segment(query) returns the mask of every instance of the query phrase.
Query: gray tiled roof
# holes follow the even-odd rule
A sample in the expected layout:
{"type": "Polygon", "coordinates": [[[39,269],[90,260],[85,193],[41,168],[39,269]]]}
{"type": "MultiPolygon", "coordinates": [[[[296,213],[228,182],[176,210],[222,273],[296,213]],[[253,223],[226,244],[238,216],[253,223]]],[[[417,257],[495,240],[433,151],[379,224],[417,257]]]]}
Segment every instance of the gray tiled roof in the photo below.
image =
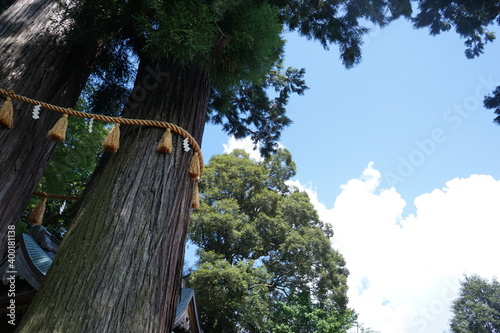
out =
{"type": "Polygon", "coordinates": [[[180,297],[176,312],[176,319],[187,309],[188,305],[194,294],[194,290],[191,288],[182,288],[180,297]]]}
{"type": "Polygon", "coordinates": [[[40,271],[45,276],[49,268],[52,263],[52,260],[47,254],[39,245],[29,234],[24,233],[22,234],[27,251],[31,261],[40,271]]]}

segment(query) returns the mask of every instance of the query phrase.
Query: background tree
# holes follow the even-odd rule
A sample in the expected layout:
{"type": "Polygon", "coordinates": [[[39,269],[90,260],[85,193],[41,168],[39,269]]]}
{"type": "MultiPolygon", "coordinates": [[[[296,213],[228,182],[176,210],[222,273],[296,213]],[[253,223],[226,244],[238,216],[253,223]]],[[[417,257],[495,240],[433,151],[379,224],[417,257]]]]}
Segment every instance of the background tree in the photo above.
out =
{"type": "Polygon", "coordinates": [[[268,288],[269,274],[263,266],[257,266],[253,260],[240,260],[234,264],[230,263],[220,255],[214,252],[203,252],[198,262],[196,271],[190,274],[189,284],[195,287],[198,312],[202,327],[205,332],[235,332],[239,329],[245,329],[251,332],[264,332],[269,326],[269,305],[271,300],[268,288]]]}
{"type": "MultiPolygon", "coordinates": [[[[117,50],[115,60],[121,55],[134,54],[139,62],[134,88],[123,111],[123,117],[165,120],[184,128],[200,143],[209,105],[217,108],[221,123],[230,131],[235,117],[244,119],[238,132],[243,128],[251,132],[269,149],[279,137],[270,132],[279,130],[289,123],[275,103],[261,103],[272,99],[256,96],[263,90],[246,88],[260,87],[276,77],[274,69],[278,68],[283,44],[280,34],[285,27],[321,41],[324,45],[338,44],[343,62],[349,67],[359,61],[361,38],[368,31],[359,24],[362,19],[384,24],[390,20],[380,16],[390,10],[391,1],[323,1],[216,1],[178,0],[174,1],[128,1],[98,2],[99,6],[79,8],[78,15],[93,19],[95,29],[101,27],[101,23],[109,23],[110,27],[99,29],[99,34],[109,31],[110,41],[103,45],[102,52],[117,50]],[[238,93],[246,90],[249,103],[235,103],[238,93]],[[308,7],[314,15],[303,15],[308,7]]],[[[186,174],[193,154],[181,151],[182,137],[175,136],[173,154],[164,155],[154,152],[162,131],[156,128],[123,126],[122,147],[115,155],[104,154],[86,189],[78,213],[41,288],[20,327],[21,332],[69,330],[73,332],[92,331],[113,331],[170,332],[180,285],[187,226],[195,181],[186,174]]],[[[329,289],[326,269],[315,266],[318,290],[330,290],[322,298],[335,297],[342,301],[342,287],[329,289]]],[[[300,87],[301,72],[291,71],[289,76],[279,74],[281,84],[269,86],[278,89],[279,104],[283,101],[281,91],[294,86],[300,87]]],[[[280,266],[276,261],[273,268],[283,274],[292,269],[292,263],[280,266]]],[[[304,285],[305,277],[301,277],[286,287],[293,288],[304,285]]],[[[84,37],[96,41],[93,29],[84,37]]],[[[302,251],[303,244],[297,244],[297,252],[302,251]]],[[[338,278],[343,272],[331,272],[338,278]]]]}
{"type": "Polygon", "coordinates": [[[489,109],[494,109],[494,113],[497,115],[494,120],[496,123],[500,125],[500,86],[498,86],[491,94],[491,95],[486,96],[484,100],[484,106],[489,109]]]}
{"type": "Polygon", "coordinates": [[[347,332],[348,329],[354,327],[357,316],[353,310],[349,309],[345,312],[340,312],[335,306],[327,305],[314,304],[308,295],[297,295],[290,297],[286,301],[279,301],[275,306],[275,310],[272,315],[274,324],[272,331],[274,333],[306,333],[310,332],[321,333],[334,333],[347,332]]]}
{"type": "Polygon", "coordinates": [[[353,324],[354,314],[347,309],[346,280],[348,274],[343,257],[330,246],[330,239],[333,234],[331,227],[321,222],[307,195],[287,185],[286,181],[295,174],[295,166],[288,151],[282,148],[262,162],[252,161],[244,151],[237,150],[230,154],[212,156],[206,168],[204,180],[201,187],[202,201],[200,208],[192,215],[189,238],[198,248],[200,258],[196,268],[190,275],[188,281],[195,289],[205,332],[234,332],[241,329],[253,332],[273,331],[280,332],[344,332],[353,324]]]}
{"type": "Polygon", "coordinates": [[[466,276],[462,282],[459,297],[453,302],[452,307],[453,316],[450,323],[450,333],[474,333],[479,332],[496,333],[500,332],[500,284],[495,278],[491,282],[476,275],[466,276]]]}
{"type": "MultiPolygon", "coordinates": [[[[429,27],[431,35],[436,35],[454,28],[461,38],[465,38],[465,54],[467,58],[472,59],[484,53],[485,46],[488,42],[492,42],[496,39],[495,32],[489,29],[494,25],[500,25],[500,4],[495,0],[473,1],[466,0],[444,1],[418,0],[418,7],[419,11],[413,19],[414,24],[416,28],[429,27]]],[[[494,109],[497,116],[494,120],[497,124],[500,124],[500,86],[493,91],[491,95],[485,97],[484,102],[485,108],[494,109]]]]}
{"type": "MultiPolygon", "coordinates": [[[[65,141],[57,145],[36,188],[36,192],[78,197],[82,195],[102,153],[102,143],[108,132],[105,123],[96,121],[92,125],[92,132],[89,131],[89,121],[82,118],[72,118],[68,125],[65,141]]],[[[48,199],[43,221],[43,225],[55,236],[61,239],[66,232],[78,206],[78,200],[48,199]],[[66,209],[61,210],[63,204],[66,209]]],[[[24,215],[28,215],[41,199],[33,195],[24,215]]],[[[89,106],[85,99],[81,98],[74,109],[81,111],[88,110],[89,106]]],[[[17,226],[18,231],[28,229],[28,224],[22,221],[17,226]]]]}
{"type": "MultiPolygon", "coordinates": [[[[355,332],[358,333],[382,333],[379,331],[375,331],[369,327],[367,327],[362,323],[357,322],[355,328],[356,326],[355,332]]],[[[354,333],[354,330],[352,330],[352,333],[354,333]]]]}

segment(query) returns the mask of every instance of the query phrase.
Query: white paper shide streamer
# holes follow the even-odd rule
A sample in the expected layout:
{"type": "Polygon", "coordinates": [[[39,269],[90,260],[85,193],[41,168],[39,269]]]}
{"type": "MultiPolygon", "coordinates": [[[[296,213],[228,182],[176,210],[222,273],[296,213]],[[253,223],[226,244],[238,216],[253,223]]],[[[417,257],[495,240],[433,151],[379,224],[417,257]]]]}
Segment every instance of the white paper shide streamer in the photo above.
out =
{"type": "Polygon", "coordinates": [[[185,152],[187,152],[191,149],[187,138],[186,137],[183,141],[183,148],[185,152]]]}
{"type": "Polygon", "coordinates": [[[37,120],[38,119],[40,118],[39,111],[40,113],[41,105],[36,105],[33,107],[33,111],[32,115],[33,119],[37,120]]]}

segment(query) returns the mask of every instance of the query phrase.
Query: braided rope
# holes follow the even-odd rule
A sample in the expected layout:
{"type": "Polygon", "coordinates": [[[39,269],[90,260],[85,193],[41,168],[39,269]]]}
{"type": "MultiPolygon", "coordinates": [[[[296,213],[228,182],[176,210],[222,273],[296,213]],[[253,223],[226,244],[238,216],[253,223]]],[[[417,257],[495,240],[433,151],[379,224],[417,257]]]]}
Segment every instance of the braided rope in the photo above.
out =
{"type": "Polygon", "coordinates": [[[81,199],[81,197],[73,196],[64,196],[60,195],[48,194],[44,192],[34,192],[32,193],[35,197],[36,196],[44,198],[58,199],[65,200],[76,200],[76,201],[81,199]]]}
{"type": "Polygon", "coordinates": [[[162,121],[139,119],[116,117],[87,113],[75,110],[71,108],[65,108],[40,101],[36,100],[17,94],[10,90],[10,91],[0,88],[0,94],[34,105],[39,105],[43,108],[69,115],[83,118],[94,119],[106,122],[131,125],[148,126],[169,129],[187,139],[190,145],[193,147],[194,151],[199,153],[200,167],[201,174],[203,174],[204,163],[200,147],[195,139],[184,129],[174,124],[162,121]]]}

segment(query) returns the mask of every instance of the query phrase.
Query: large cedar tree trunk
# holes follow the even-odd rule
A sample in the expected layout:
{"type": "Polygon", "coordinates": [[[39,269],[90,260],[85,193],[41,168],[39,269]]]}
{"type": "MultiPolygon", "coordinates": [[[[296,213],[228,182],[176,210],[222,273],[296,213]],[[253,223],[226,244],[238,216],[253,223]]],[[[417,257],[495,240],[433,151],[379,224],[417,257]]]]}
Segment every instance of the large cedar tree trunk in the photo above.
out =
{"type": "MultiPolygon", "coordinates": [[[[0,87],[28,97],[64,107],[73,107],[77,100],[89,75],[91,62],[96,54],[97,45],[81,45],[68,41],[65,34],[71,23],[62,18],[62,11],[56,0],[18,0],[0,15],[0,87]]],[[[42,109],[41,118],[37,120],[32,118],[32,105],[14,100],[14,121],[13,128],[9,129],[0,125],[0,257],[6,250],[7,225],[14,225],[18,223],[55,146],[53,142],[46,138],[46,134],[60,117],[59,113],[42,109]]],[[[4,100],[0,95],[0,105],[4,100]]]]}
{"type": "MultiPolygon", "coordinates": [[[[193,151],[185,152],[182,147],[183,137],[173,133],[174,151],[170,154],[158,153],[155,148],[164,130],[158,128],[121,125],[121,147],[117,153],[104,155],[83,196],[81,206],[40,289],[23,320],[19,332],[89,332],[166,333],[171,331],[180,289],[186,235],[195,181],[189,177],[188,171],[193,151]]],[[[141,61],[134,89],[123,117],[163,120],[182,126],[200,143],[204,127],[209,91],[209,79],[207,73],[196,66],[181,66],[165,61],[158,63],[141,61]]]]}

